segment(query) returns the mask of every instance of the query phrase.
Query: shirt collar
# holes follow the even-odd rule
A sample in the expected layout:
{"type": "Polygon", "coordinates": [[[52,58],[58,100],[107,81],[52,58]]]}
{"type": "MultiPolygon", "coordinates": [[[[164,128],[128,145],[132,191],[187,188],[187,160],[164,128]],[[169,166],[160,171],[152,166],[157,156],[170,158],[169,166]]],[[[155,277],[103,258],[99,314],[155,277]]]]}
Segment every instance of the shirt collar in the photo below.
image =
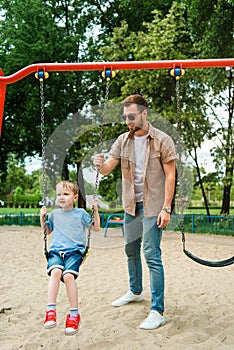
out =
{"type": "MultiPolygon", "coordinates": [[[[149,125],[148,132],[148,138],[152,138],[151,139],[154,137],[153,134],[153,127],[148,121],[148,127],[149,125]]],[[[134,138],[134,133],[131,131],[129,131],[128,136],[129,139],[133,140],[134,138]]]]}

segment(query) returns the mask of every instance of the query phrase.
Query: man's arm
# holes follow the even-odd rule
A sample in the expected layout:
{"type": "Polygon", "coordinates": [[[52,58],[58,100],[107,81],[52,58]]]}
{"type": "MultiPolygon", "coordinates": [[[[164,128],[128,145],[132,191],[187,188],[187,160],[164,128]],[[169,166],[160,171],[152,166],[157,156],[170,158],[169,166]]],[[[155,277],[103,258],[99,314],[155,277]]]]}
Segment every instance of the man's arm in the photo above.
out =
{"type": "Polygon", "coordinates": [[[172,160],[170,162],[163,164],[163,167],[165,175],[165,192],[164,203],[163,207],[171,207],[171,204],[173,199],[175,188],[176,171],[175,162],[176,161],[172,160]]]}
{"type": "MultiPolygon", "coordinates": [[[[172,160],[167,163],[163,163],[163,167],[165,175],[165,194],[163,207],[166,207],[171,208],[171,205],[174,194],[175,188],[176,171],[175,162],[176,161],[172,160]]],[[[170,213],[169,213],[164,210],[163,210],[159,213],[157,223],[160,229],[168,225],[170,221],[170,213]]]]}

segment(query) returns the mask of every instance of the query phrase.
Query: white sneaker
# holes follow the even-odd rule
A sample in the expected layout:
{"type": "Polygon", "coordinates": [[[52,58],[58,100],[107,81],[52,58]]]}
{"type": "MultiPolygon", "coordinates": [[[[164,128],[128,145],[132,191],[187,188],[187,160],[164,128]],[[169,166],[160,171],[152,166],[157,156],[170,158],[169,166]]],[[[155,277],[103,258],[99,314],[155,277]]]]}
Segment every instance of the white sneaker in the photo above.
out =
{"type": "Polygon", "coordinates": [[[114,301],[113,301],[111,305],[117,307],[125,305],[132,302],[140,302],[144,300],[143,293],[139,294],[140,295],[135,294],[130,291],[124,295],[120,298],[114,301]]]}
{"type": "Polygon", "coordinates": [[[157,311],[153,310],[152,309],[149,315],[143,322],[140,326],[141,330],[142,329],[150,330],[155,329],[165,324],[166,323],[165,318],[164,316],[160,315],[157,311]]]}

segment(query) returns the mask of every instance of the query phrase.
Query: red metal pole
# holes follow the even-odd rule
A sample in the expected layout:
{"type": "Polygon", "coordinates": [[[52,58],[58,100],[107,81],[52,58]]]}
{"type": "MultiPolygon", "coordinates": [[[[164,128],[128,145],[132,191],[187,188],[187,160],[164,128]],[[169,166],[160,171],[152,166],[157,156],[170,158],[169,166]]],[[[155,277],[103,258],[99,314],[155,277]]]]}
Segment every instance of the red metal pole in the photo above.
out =
{"type": "Polygon", "coordinates": [[[136,61],[102,62],[92,62],[70,63],[41,63],[35,64],[25,67],[17,72],[9,76],[0,77],[0,85],[2,81],[6,84],[10,84],[18,81],[30,74],[35,73],[41,70],[48,72],[71,71],[87,71],[104,70],[108,69],[113,70],[130,70],[163,69],[172,69],[176,67],[184,68],[205,68],[234,66],[234,58],[228,58],[226,59],[208,59],[186,60],[175,60],[153,61],[136,61]]]}
{"type": "MultiPolygon", "coordinates": [[[[6,84],[4,83],[0,83],[0,135],[1,137],[2,127],[4,111],[4,106],[6,91],[6,84]]],[[[4,74],[1,68],[0,69],[0,76],[3,76],[4,74]]]]}
{"type": "Polygon", "coordinates": [[[42,70],[46,72],[75,71],[116,70],[136,70],[159,69],[173,69],[178,67],[182,69],[189,68],[216,68],[234,66],[234,58],[226,58],[222,59],[207,59],[185,60],[174,60],[152,61],[141,61],[97,62],[66,63],[41,63],[30,65],[9,76],[5,76],[0,68],[0,134],[1,130],[3,116],[4,104],[6,89],[6,85],[14,83],[22,79],[30,74],[35,73],[42,70]]]}

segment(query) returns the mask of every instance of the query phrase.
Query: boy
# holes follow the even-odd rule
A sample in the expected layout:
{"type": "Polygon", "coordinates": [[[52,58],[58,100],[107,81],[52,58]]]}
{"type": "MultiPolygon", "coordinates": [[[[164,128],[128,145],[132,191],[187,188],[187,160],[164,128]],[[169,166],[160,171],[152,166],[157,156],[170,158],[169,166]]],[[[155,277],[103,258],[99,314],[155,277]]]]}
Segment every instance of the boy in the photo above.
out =
{"type": "Polygon", "coordinates": [[[94,221],[92,222],[89,214],[83,208],[74,208],[74,203],[78,198],[78,193],[79,189],[77,184],[70,181],[62,181],[56,185],[56,201],[60,208],[54,210],[50,213],[48,221],[45,222],[45,217],[47,210],[45,206],[41,207],[40,216],[41,226],[44,232],[44,224],[46,224],[46,234],[53,232],[52,238],[48,254],[48,259],[47,272],[50,277],[48,287],[48,301],[44,323],[44,328],[51,328],[56,326],[56,301],[59,289],[60,280],[65,283],[68,298],[70,305],[70,312],[66,318],[65,335],[72,335],[78,332],[81,320],[78,308],[78,292],[76,282],[79,272],[79,268],[82,261],[86,245],[86,237],[85,228],[91,225],[91,229],[96,232],[100,230],[100,218],[98,212],[98,206],[97,199],[93,199],[94,221]]]}

